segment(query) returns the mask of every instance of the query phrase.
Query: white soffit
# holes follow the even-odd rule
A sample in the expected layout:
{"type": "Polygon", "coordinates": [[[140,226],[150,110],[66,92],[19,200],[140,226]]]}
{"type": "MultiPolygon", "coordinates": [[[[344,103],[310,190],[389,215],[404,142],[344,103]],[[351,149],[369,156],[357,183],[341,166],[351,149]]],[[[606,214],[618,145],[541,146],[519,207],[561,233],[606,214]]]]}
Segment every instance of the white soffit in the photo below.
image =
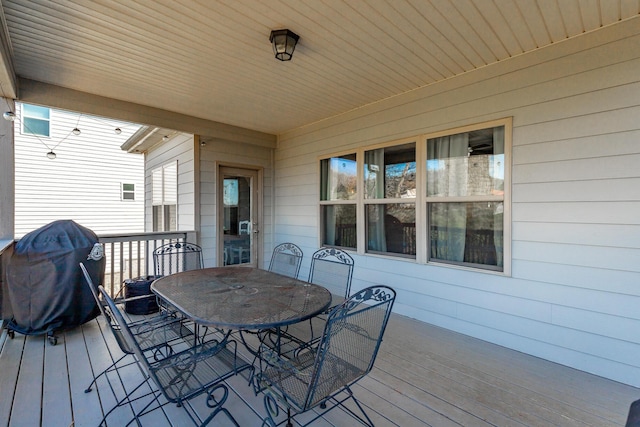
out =
{"type": "Polygon", "coordinates": [[[2,0],[14,70],[20,77],[84,92],[271,134],[281,133],[528,52],[637,16],[640,8],[637,0],[408,0],[353,2],[328,0],[272,1],[247,0],[221,1],[163,0],[60,1],[2,0]],[[275,60],[268,39],[272,29],[289,28],[301,37],[290,63],[275,60]]]}

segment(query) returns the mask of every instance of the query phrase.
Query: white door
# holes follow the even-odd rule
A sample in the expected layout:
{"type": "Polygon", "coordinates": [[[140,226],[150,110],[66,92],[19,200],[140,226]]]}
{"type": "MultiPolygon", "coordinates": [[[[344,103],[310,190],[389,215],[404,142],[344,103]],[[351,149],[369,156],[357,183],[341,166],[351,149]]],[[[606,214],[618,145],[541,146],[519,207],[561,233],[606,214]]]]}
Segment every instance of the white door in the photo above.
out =
{"type": "Polygon", "coordinates": [[[219,241],[224,250],[220,252],[219,265],[241,265],[257,267],[257,261],[259,233],[259,225],[258,170],[224,167],[220,167],[218,191],[221,195],[218,226],[219,235],[223,237],[219,241]]]}

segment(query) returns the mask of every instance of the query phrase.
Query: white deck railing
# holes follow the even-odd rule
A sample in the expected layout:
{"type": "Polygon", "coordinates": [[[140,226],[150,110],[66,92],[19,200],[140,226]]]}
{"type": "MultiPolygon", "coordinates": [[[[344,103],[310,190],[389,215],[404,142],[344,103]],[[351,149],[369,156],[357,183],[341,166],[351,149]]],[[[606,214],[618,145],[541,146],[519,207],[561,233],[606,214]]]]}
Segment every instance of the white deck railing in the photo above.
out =
{"type": "Polygon", "coordinates": [[[195,232],[152,232],[150,233],[141,233],[105,235],[99,236],[99,241],[104,247],[104,252],[106,259],[105,277],[102,284],[112,296],[118,295],[125,279],[154,275],[154,268],[152,256],[154,250],[163,244],[180,241],[191,241],[189,236],[194,236],[195,232]]]}

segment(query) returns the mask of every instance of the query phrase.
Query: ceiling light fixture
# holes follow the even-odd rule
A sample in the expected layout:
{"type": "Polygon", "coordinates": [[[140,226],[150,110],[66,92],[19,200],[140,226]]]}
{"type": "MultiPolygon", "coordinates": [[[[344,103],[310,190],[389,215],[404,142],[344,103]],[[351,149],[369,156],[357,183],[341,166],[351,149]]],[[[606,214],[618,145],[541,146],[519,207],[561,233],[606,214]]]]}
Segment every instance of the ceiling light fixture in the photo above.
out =
{"type": "Polygon", "coordinates": [[[281,30],[272,30],[270,36],[270,41],[272,44],[275,58],[281,61],[287,61],[291,60],[296,44],[299,39],[298,35],[287,29],[283,29],[281,30]]]}
{"type": "Polygon", "coordinates": [[[165,142],[169,140],[169,136],[168,135],[165,135],[162,137],[162,141],[165,142]]]}

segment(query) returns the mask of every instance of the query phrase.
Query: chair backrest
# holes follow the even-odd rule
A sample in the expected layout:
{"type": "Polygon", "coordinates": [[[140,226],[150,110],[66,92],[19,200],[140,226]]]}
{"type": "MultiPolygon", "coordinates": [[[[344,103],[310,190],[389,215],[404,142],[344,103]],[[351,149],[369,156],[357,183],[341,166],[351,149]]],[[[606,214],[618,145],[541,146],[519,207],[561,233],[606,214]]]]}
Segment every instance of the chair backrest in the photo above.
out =
{"type": "Polygon", "coordinates": [[[98,287],[95,286],[84,264],[81,261],[80,267],[87,283],[102,314],[106,319],[119,347],[124,353],[133,354],[134,350],[128,345],[124,337],[121,329],[115,322],[111,314],[110,309],[108,311],[106,301],[100,298],[98,287]]]}
{"type": "Polygon", "coordinates": [[[239,225],[238,235],[248,235],[249,233],[249,225],[250,221],[246,220],[245,221],[241,221],[238,223],[239,225]]]}
{"type": "Polygon", "coordinates": [[[329,313],[322,338],[317,350],[314,370],[309,385],[304,409],[312,408],[334,392],[354,383],[369,373],[373,367],[388,321],[396,295],[392,288],[384,286],[373,286],[359,291],[329,313]]]}
{"type": "Polygon", "coordinates": [[[203,260],[201,247],[195,244],[186,242],[173,242],[161,246],[155,249],[153,253],[155,269],[155,275],[167,275],[179,272],[203,268],[203,260]]]}
{"type": "Polygon", "coordinates": [[[121,311],[117,307],[113,300],[102,286],[99,286],[98,289],[102,299],[105,303],[104,308],[110,321],[111,329],[118,332],[126,348],[129,349],[129,353],[135,354],[139,362],[144,366],[146,371],[149,372],[149,363],[133,334],[121,311]]]}
{"type": "Polygon", "coordinates": [[[296,245],[292,243],[283,243],[278,245],[274,248],[268,270],[279,274],[294,278],[298,277],[299,272],[303,256],[301,249],[296,245]]]}
{"type": "Polygon", "coordinates": [[[312,255],[309,277],[308,282],[324,286],[333,294],[345,297],[345,299],[349,297],[354,265],[354,260],[349,254],[341,250],[334,248],[321,248],[312,255]]]}

